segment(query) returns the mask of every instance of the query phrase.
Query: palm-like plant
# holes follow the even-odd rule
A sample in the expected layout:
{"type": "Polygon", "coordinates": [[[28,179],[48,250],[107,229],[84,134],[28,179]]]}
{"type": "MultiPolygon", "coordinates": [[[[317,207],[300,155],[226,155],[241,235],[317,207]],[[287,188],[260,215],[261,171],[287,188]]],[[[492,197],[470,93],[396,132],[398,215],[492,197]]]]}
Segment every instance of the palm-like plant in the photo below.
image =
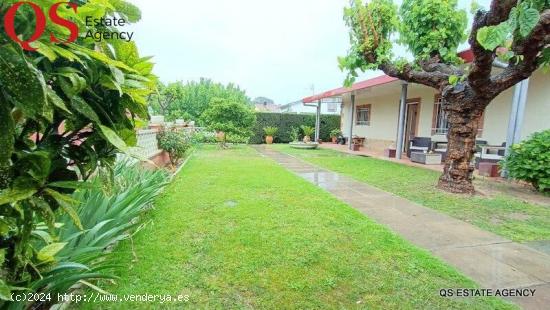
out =
{"type": "MultiPolygon", "coordinates": [[[[168,181],[168,174],[162,170],[151,171],[123,162],[115,165],[112,179],[101,175],[90,180],[90,186],[85,189],[79,190],[72,195],[72,199],[79,202],[79,206],[73,216],[78,216],[83,230],[76,225],[70,215],[65,214],[59,218],[57,228],[54,232],[58,240],[54,243],[46,225],[39,225],[32,235],[40,238],[35,241],[38,246],[51,249],[52,261],[42,267],[43,271],[41,279],[31,283],[30,290],[37,292],[44,292],[53,294],[69,292],[76,284],[89,285],[95,289],[88,281],[106,278],[113,278],[111,270],[115,267],[107,256],[108,252],[120,241],[125,239],[142,224],[141,215],[151,207],[153,201],[160,193],[168,181]]],[[[30,305],[22,303],[17,303],[10,306],[15,309],[22,309],[30,305]]]]}
{"type": "Polygon", "coordinates": [[[341,135],[341,133],[340,129],[335,129],[330,132],[330,137],[337,137],[341,135]]]}
{"type": "Polygon", "coordinates": [[[264,133],[265,131],[266,136],[272,136],[272,137],[276,135],[278,131],[278,128],[276,127],[265,127],[264,129],[263,127],[264,133]]]}
{"type": "Polygon", "coordinates": [[[314,127],[302,125],[301,128],[304,135],[304,142],[310,142],[311,140],[311,136],[315,134],[315,129],[314,127]]]}

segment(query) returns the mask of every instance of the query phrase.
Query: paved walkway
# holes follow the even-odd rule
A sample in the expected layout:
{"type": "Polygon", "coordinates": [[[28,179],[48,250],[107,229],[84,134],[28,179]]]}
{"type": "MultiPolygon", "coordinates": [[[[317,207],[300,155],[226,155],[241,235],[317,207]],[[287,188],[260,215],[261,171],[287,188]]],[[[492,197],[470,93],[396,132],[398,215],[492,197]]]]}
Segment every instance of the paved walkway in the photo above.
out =
{"type": "Polygon", "coordinates": [[[537,289],[534,297],[513,298],[511,300],[526,309],[550,309],[550,256],[523,245],[519,244],[433,210],[414,203],[337,173],[313,165],[289,155],[278,152],[264,146],[257,146],[257,150],[263,155],[271,158],[290,171],[331,193],[338,198],[378,222],[385,225],[419,247],[427,249],[474,280],[483,288],[528,288],[537,289]]]}

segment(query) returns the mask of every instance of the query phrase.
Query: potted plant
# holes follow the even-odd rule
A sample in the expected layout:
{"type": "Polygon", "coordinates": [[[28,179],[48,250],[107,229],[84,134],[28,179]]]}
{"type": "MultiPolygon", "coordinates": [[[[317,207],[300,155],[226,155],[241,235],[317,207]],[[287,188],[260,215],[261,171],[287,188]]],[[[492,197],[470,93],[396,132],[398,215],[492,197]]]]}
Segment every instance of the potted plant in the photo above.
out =
{"type": "Polygon", "coordinates": [[[306,126],[302,125],[301,128],[303,132],[304,136],[303,141],[305,143],[310,143],[311,141],[311,136],[315,133],[315,129],[314,127],[306,126]]]}
{"type": "Polygon", "coordinates": [[[263,129],[266,135],[265,140],[267,144],[273,144],[274,137],[276,134],[278,130],[278,128],[276,127],[265,127],[263,129]]]}
{"type": "Polygon", "coordinates": [[[341,131],[339,129],[335,129],[330,132],[330,136],[332,140],[332,143],[335,144],[337,143],[338,138],[341,134],[341,131]]]}

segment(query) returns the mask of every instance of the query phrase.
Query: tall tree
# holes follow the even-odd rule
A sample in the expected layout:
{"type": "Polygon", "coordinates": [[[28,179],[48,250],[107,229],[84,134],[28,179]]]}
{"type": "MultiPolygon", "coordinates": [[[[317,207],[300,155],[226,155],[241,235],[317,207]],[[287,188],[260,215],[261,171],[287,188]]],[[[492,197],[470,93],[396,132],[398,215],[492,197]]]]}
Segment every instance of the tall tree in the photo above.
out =
{"type": "Polygon", "coordinates": [[[159,81],[157,87],[156,92],[149,95],[148,100],[150,106],[156,113],[160,113],[162,115],[167,115],[169,112],[172,105],[177,99],[181,97],[182,89],[181,83],[171,83],[165,86],[162,82],[159,81]]]}
{"type": "Polygon", "coordinates": [[[372,0],[365,4],[358,0],[351,0],[350,7],[345,9],[345,20],[350,29],[351,47],[347,56],[340,59],[340,66],[349,72],[347,83],[352,82],[357,70],[380,69],[388,75],[405,81],[429,86],[439,91],[442,96],[444,109],[449,115],[450,129],[448,135],[448,154],[443,174],[439,181],[439,188],[456,193],[473,193],[472,174],[474,169],[471,165],[480,118],[490,102],[502,92],[528,77],[541,66],[548,66],[550,62],[550,3],[545,0],[493,0],[488,10],[477,9],[469,35],[465,32],[467,24],[466,12],[458,9],[456,0],[404,0],[399,10],[391,0],[372,0]],[[397,33],[399,42],[405,44],[414,55],[414,61],[394,57],[392,53],[392,39],[397,33]],[[457,46],[467,38],[475,58],[471,64],[463,65],[457,54],[457,46]],[[493,64],[497,58],[507,63],[507,67],[499,72],[492,71],[493,64]]]}
{"type": "Polygon", "coordinates": [[[221,98],[249,105],[251,104],[250,98],[246,94],[246,93],[237,86],[231,83],[226,85],[214,82],[209,79],[202,78],[198,81],[191,81],[184,84],[181,81],[170,83],[165,86],[160,84],[158,93],[150,97],[149,102],[155,113],[160,113],[165,116],[170,120],[181,118],[195,121],[201,124],[201,116],[208,108],[213,98],[221,98]]]}
{"type": "Polygon", "coordinates": [[[256,117],[251,107],[240,102],[228,99],[218,98],[213,98],[211,103],[208,108],[204,113],[201,118],[205,125],[209,128],[219,133],[222,133],[222,137],[221,145],[225,147],[226,138],[238,136],[243,137],[249,137],[252,133],[251,129],[256,119],[256,117]]]}

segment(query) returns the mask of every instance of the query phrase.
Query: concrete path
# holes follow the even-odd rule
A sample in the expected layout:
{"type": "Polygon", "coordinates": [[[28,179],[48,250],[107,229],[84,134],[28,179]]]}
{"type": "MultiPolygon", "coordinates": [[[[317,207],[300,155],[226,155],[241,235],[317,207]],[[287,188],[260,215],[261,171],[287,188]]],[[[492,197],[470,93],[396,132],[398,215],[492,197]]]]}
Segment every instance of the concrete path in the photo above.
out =
{"type": "Polygon", "coordinates": [[[525,309],[550,309],[550,255],[532,249],[443,214],[337,173],[316,166],[286,154],[281,153],[264,146],[259,146],[255,148],[265,156],[273,159],[282,166],[310,182],[322,188],[379,223],[383,224],[414,244],[430,251],[474,280],[483,288],[501,289],[518,288],[527,288],[536,289],[535,297],[509,298],[525,309]]]}

